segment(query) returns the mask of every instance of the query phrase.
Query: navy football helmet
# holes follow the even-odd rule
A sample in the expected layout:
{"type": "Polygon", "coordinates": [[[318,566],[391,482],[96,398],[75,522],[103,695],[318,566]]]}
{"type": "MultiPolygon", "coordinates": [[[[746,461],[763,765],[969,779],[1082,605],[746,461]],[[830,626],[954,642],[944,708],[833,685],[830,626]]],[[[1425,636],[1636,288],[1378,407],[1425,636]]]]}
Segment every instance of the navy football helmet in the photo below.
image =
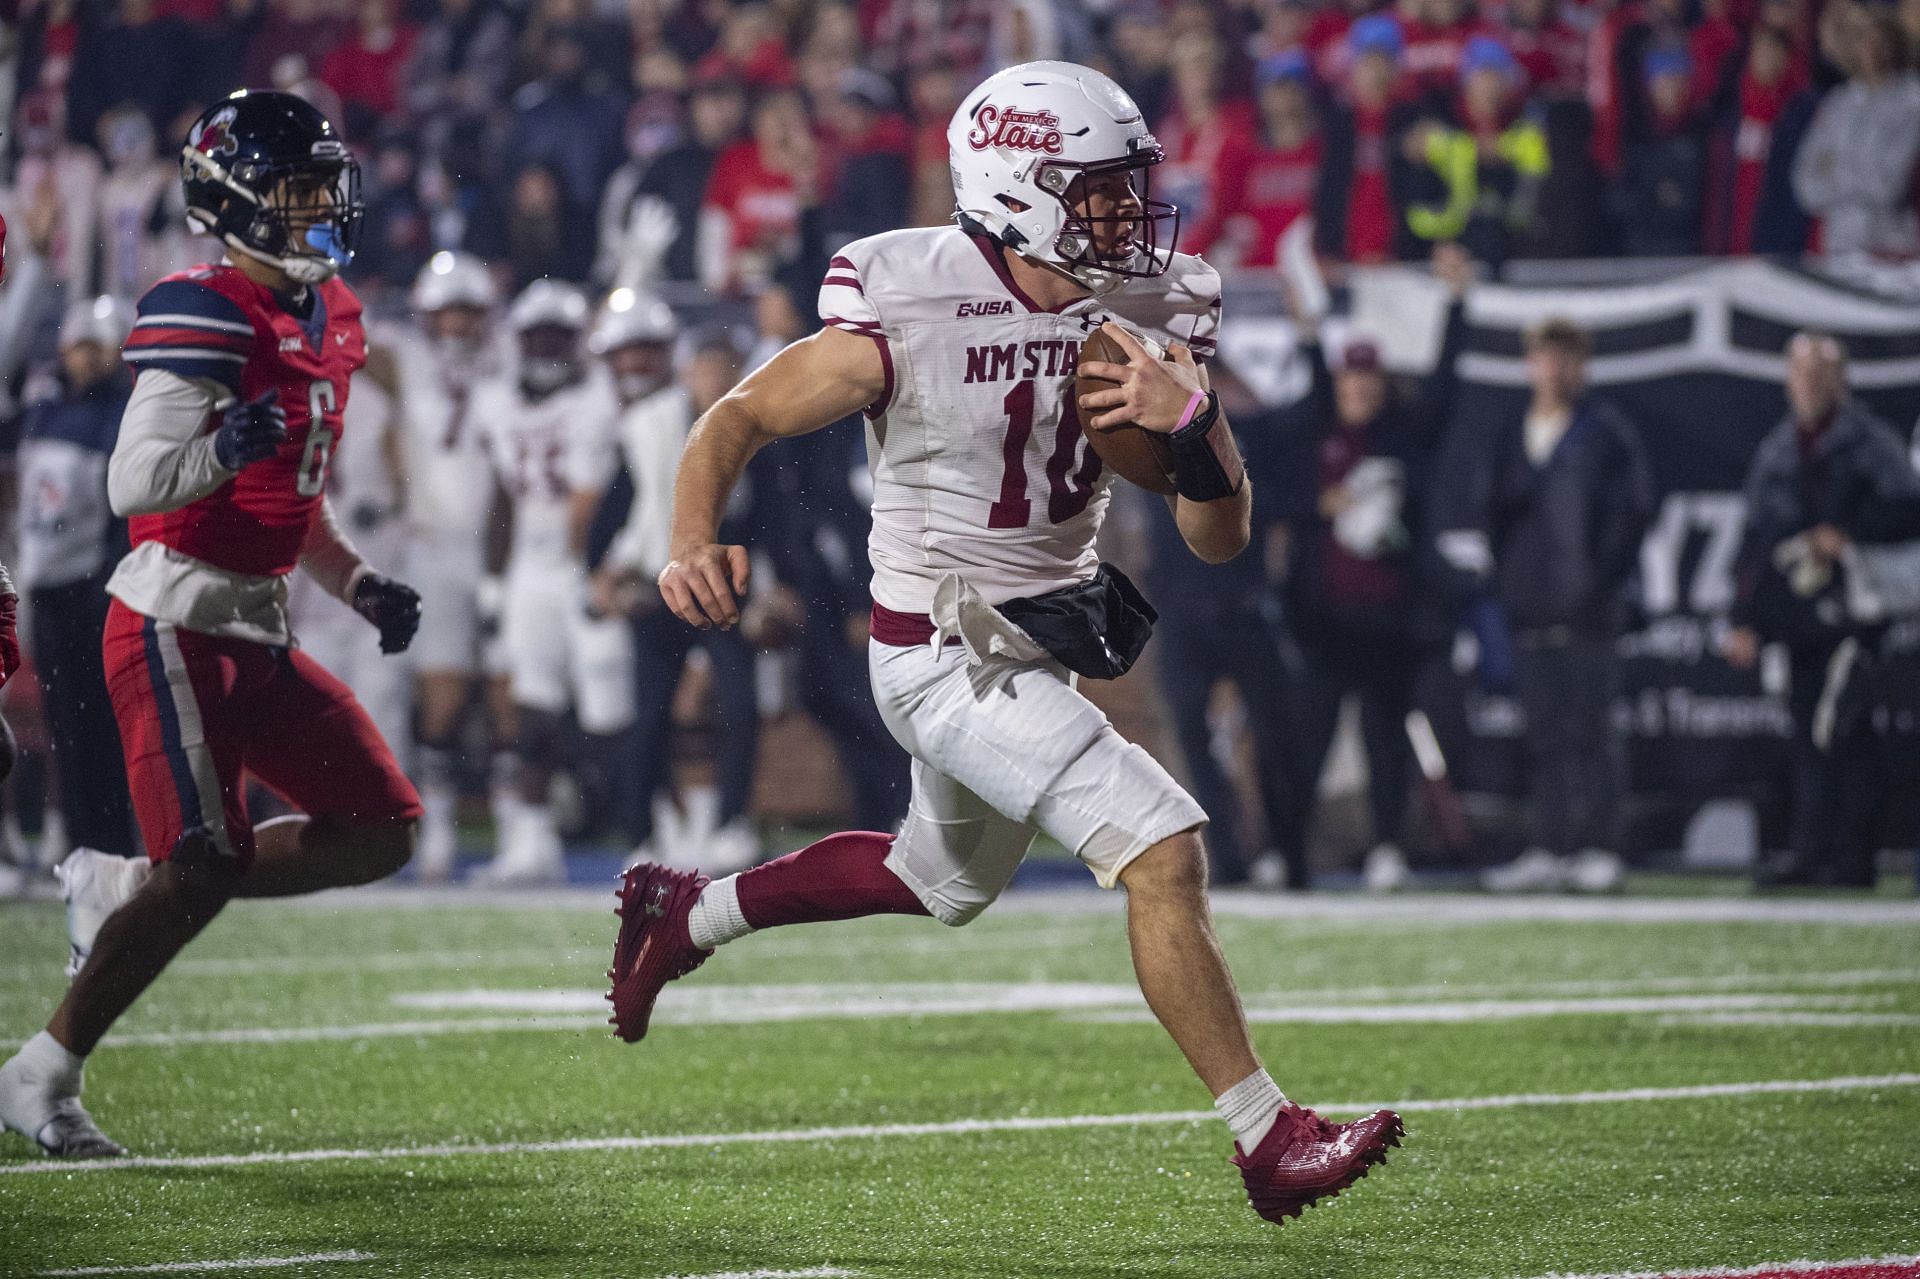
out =
{"type": "Polygon", "coordinates": [[[295,281],[312,285],[330,278],[352,259],[363,214],[359,167],[331,122],[306,100],[285,92],[240,90],[207,110],[194,124],[182,149],[182,175],[187,215],[197,229],[219,236],[232,250],[278,267],[295,281]]]}

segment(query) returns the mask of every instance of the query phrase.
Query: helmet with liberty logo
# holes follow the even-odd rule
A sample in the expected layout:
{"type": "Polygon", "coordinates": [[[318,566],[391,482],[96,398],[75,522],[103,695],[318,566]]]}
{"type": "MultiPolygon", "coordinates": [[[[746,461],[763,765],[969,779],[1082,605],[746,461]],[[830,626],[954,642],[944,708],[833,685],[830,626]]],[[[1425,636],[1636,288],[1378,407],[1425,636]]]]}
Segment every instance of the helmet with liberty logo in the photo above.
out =
{"type": "Polygon", "coordinates": [[[363,215],[359,166],[331,122],[307,101],[287,92],[242,90],[207,109],[192,126],[180,153],[187,216],[196,229],[219,236],[234,252],[275,266],[295,282],[314,285],[331,277],[351,261],[363,215]]]}

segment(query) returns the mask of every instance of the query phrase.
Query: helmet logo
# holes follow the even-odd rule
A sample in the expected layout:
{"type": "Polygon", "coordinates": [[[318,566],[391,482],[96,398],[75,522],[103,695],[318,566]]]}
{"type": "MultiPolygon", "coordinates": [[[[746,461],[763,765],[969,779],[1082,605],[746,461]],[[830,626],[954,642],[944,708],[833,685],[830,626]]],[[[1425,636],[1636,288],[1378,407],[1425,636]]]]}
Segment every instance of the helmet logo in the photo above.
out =
{"type": "Polygon", "coordinates": [[[238,146],[229,129],[238,114],[234,107],[226,107],[217,113],[200,128],[190,144],[194,149],[211,156],[230,156],[237,153],[238,146]]]}
{"type": "Polygon", "coordinates": [[[1010,107],[1001,108],[988,104],[979,109],[967,139],[973,150],[1004,149],[1059,155],[1064,149],[1059,117],[1049,110],[1028,111],[1010,107]]]}

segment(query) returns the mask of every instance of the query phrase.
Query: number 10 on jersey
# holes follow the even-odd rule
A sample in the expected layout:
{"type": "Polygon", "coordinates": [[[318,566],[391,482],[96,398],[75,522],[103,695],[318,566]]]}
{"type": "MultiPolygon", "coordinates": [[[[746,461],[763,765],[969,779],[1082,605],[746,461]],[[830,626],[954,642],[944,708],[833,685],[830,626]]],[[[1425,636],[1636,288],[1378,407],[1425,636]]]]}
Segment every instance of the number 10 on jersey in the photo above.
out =
{"type": "MultiPolygon", "coordinates": [[[[1084,435],[1074,399],[1074,382],[1069,379],[1064,385],[1053,449],[1045,466],[1049,485],[1048,522],[1058,525],[1080,514],[1088,506],[1102,462],[1090,446],[1076,469],[1076,453],[1084,435]]],[[[1038,397],[1036,382],[1028,378],[1013,385],[1002,403],[1008,426],[1003,445],[1003,471],[999,496],[989,509],[988,527],[996,529],[1026,528],[1031,522],[1031,502],[1027,495],[1026,450],[1033,433],[1038,397]]]]}

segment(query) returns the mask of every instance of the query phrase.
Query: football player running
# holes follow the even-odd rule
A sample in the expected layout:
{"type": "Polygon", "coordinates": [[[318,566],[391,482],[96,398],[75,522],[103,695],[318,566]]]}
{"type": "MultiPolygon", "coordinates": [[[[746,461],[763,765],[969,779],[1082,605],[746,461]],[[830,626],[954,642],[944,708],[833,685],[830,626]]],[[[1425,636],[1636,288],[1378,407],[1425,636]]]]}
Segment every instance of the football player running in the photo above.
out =
{"type": "Polygon", "coordinates": [[[329,122],[307,102],[284,93],[243,91],[207,110],[193,126],[181,155],[188,216],[227,243],[228,261],[165,278],[144,296],[124,356],[138,374],[108,469],[110,505],[129,520],[132,550],[113,573],[103,655],[137,818],[153,869],[124,903],[69,901],[71,941],[84,962],[51,1022],[0,1069],[0,1120],[56,1157],[105,1157],[125,1153],[98,1129],[80,1102],[84,1060],[116,1020],[230,898],[296,895],[384,878],[408,860],[421,804],[372,722],[347,688],[293,644],[286,617],[287,575],[301,567],[376,627],[387,653],[405,650],[419,621],[417,593],[372,571],[337,527],[324,493],[352,375],[366,360],[359,301],[335,275],[351,256],[361,211],[357,165],[329,122]],[[248,774],[282,794],[300,814],[252,825],[245,800],[248,774]]]}
{"type": "Polygon", "coordinates": [[[497,824],[503,826],[514,805],[510,793],[514,732],[510,694],[498,637],[499,584],[485,579],[492,469],[471,409],[477,387],[504,374],[508,354],[492,333],[499,292],[486,264],[467,254],[440,252],[421,269],[409,298],[419,329],[402,341],[396,365],[400,414],[408,476],[409,564],[415,578],[434,582],[412,652],[415,668],[417,772],[424,809],[415,866],[420,879],[439,882],[452,874],[457,846],[456,742],[477,681],[483,679],[495,750],[492,772],[497,824]]]}
{"type": "Polygon", "coordinates": [[[623,620],[598,616],[589,609],[584,551],[595,504],[616,469],[614,435],[619,404],[609,372],[586,355],[590,303],[575,287],[544,278],[531,283],[510,306],[508,320],[519,348],[513,373],[477,391],[472,412],[495,473],[497,520],[511,527],[505,543],[502,586],[501,631],[517,730],[518,796],[500,835],[495,859],[481,874],[489,883],[534,882],[564,877],[561,840],[548,798],[552,776],[567,755],[566,714],[571,704],[592,749],[610,756],[616,737],[633,719],[631,647],[623,620]]]}
{"type": "Polygon", "coordinates": [[[1090,595],[1113,616],[1128,614],[1130,586],[1098,563],[1093,548],[1112,483],[1081,431],[1127,424],[1166,434],[1179,494],[1170,500],[1188,547],[1210,563],[1236,555],[1249,540],[1250,491],[1203,366],[1219,329],[1219,276],[1199,259],[1175,253],[1177,210],[1146,198],[1147,177],[1163,156],[1133,101],[1106,76],[1073,64],[1039,61],[997,73],[968,95],[949,126],[957,227],[895,231],[850,244],[833,260],[819,295],[824,330],[785,349],[705,414],[690,437],[677,479],[671,561],[659,584],[672,611],[696,627],[734,626],[750,569],[746,552],[715,537],[729,490],[756,449],[865,410],[873,475],[871,680],[887,727],[913,757],[910,813],[898,835],[847,832],[724,880],[642,864],[625,876],[613,972],[614,1022],[622,1039],[642,1038],[661,987],[702,964],[714,948],[766,927],[885,913],[929,915],[951,926],[969,922],[1003,890],[1039,830],[1071,849],[1105,887],[1124,886],[1134,971],[1147,1002],[1215,1100],[1237,1143],[1235,1160],[1257,1213],[1280,1222],[1364,1176],[1403,1132],[1391,1110],[1336,1125],[1284,1097],[1256,1056],[1233,982],[1210,925],[1200,808],[1148,754],[1124,741],[1067,672],[1113,673],[1145,637],[1111,625],[1088,650],[1048,631],[1049,648],[1008,617],[1077,611],[1090,595]],[[1075,403],[1074,374],[1084,336],[1101,325],[1131,357],[1084,370],[1114,385],[1075,403]],[[1167,350],[1159,360],[1134,333],[1167,350]]]}

